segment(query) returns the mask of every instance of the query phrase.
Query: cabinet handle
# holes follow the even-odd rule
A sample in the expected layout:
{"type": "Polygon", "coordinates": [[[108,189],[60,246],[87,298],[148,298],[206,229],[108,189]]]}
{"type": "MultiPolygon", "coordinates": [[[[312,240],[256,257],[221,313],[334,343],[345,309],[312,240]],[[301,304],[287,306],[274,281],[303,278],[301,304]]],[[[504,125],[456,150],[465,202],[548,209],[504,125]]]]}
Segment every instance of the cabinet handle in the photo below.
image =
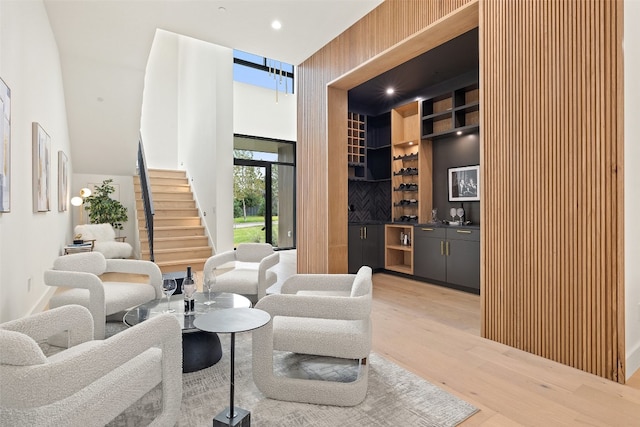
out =
{"type": "Polygon", "coordinates": [[[457,233],[464,234],[472,234],[472,231],[468,230],[456,230],[457,233]]]}
{"type": "Polygon", "coordinates": [[[366,241],[367,237],[367,227],[363,227],[364,229],[364,238],[366,241]]]}
{"type": "Polygon", "coordinates": [[[361,227],[360,230],[360,236],[359,236],[362,241],[363,237],[363,227],[361,227]]]}
{"type": "Polygon", "coordinates": [[[434,231],[434,229],[432,228],[421,228],[422,231],[434,231]]]}
{"type": "Polygon", "coordinates": [[[444,255],[444,241],[441,241],[440,243],[440,247],[441,255],[444,255]]]}
{"type": "Polygon", "coordinates": [[[447,241],[446,244],[446,256],[449,256],[450,254],[450,250],[449,243],[451,243],[447,241]]]}

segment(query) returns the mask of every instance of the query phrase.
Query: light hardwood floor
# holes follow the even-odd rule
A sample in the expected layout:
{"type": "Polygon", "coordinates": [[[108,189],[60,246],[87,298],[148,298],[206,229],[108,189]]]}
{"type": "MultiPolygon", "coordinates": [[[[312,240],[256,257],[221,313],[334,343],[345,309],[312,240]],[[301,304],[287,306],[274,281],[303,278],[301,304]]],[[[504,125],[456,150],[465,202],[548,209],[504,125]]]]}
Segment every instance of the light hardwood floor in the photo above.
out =
{"type": "Polygon", "coordinates": [[[373,351],[478,407],[480,411],[465,422],[463,426],[495,426],[518,425],[543,426],[574,425],[605,426],[640,426],[640,371],[625,386],[593,375],[480,337],[480,300],[479,296],[386,274],[375,274],[373,300],[373,351]]]}

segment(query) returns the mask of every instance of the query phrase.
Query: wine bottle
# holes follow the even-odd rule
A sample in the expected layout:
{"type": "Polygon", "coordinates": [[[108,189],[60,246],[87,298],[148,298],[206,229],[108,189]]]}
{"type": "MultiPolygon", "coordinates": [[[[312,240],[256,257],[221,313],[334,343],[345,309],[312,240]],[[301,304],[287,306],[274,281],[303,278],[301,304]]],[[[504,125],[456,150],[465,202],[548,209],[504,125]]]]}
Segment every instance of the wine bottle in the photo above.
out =
{"type": "Polygon", "coordinates": [[[195,293],[196,289],[196,284],[193,278],[192,273],[191,266],[188,266],[186,276],[183,281],[184,301],[185,307],[184,311],[185,315],[192,314],[194,311],[195,306],[193,297],[195,293]]]}

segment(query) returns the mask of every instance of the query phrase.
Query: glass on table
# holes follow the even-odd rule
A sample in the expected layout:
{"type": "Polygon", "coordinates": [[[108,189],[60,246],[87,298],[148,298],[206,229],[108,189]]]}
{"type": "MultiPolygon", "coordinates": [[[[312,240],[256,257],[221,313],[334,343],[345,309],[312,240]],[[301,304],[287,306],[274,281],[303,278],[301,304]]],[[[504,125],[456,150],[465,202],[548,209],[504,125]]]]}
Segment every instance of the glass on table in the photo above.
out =
{"type": "Polygon", "coordinates": [[[167,310],[163,311],[166,313],[172,313],[176,311],[170,307],[170,296],[174,294],[177,288],[177,284],[175,279],[171,278],[163,278],[163,284],[162,289],[167,298],[167,310]]]}
{"type": "Polygon", "coordinates": [[[211,300],[211,288],[215,288],[216,278],[216,268],[212,268],[210,275],[205,275],[203,286],[203,291],[207,292],[207,300],[203,303],[208,306],[213,304],[216,302],[211,300]]]}

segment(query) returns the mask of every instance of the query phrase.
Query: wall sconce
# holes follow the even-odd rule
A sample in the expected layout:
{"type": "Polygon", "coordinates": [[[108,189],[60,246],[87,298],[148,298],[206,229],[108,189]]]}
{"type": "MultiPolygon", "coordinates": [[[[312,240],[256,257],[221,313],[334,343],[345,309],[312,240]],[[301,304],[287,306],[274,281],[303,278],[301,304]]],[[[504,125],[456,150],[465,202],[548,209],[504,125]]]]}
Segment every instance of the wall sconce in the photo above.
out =
{"type": "Polygon", "coordinates": [[[79,224],[83,224],[83,210],[84,200],[85,198],[90,196],[92,192],[91,191],[90,189],[85,187],[80,190],[79,195],[80,196],[75,196],[71,198],[70,202],[73,206],[77,206],[80,207],[80,219],[79,224]]]}

